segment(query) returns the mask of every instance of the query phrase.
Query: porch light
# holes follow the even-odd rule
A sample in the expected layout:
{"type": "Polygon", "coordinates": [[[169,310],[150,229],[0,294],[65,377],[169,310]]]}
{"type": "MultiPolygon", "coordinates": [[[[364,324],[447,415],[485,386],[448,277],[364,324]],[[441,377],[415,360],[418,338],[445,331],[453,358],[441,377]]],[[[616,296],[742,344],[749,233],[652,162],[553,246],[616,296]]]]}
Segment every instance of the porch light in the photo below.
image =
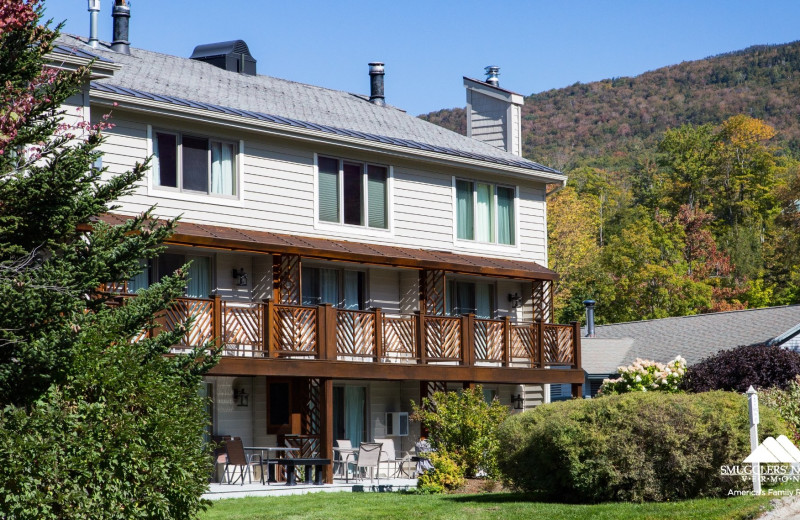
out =
{"type": "Polygon", "coordinates": [[[520,410],[522,409],[524,400],[521,394],[513,394],[512,392],[511,397],[511,402],[514,406],[515,411],[516,410],[520,410]]]}
{"type": "Polygon", "coordinates": [[[238,279],[237,286],[244,287],[248,285],[247,274],[242,267],[238,271],[234,268],[232,273],[234,279],[238,279]]]}
{"type": "Polygon", "coordinates": [[[512,303],[512,308],[518,308],[521,304],[522,298],[518,293],[514,293],[514,294],[509,293],[508,297],[508,301],[512,303]]]}
{"type": "Polygon", "coordinates": [[[236,406],[243,407],[247,407],[249,403],[248,402],[248,395],[244,389],[234,388],[233,391],[233,400],[236,406]]]}

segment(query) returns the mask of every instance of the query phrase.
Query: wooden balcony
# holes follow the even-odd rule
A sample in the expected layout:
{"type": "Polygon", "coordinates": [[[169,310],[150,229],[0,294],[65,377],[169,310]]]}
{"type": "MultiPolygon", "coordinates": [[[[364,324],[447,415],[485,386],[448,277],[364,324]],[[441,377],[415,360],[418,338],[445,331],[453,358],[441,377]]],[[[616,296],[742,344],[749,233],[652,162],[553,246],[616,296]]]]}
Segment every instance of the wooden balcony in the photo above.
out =
{"type": "Polygon", "coordinates": [[[298,375],[374,379],[420,379],[466,381],[581,383],[583,377],[580,364],[580,330],[578,324],[562,325],[539,322],[521,323],[508,319],[479,319],[474,316],[387,315],[380,309],[368,311],[342,310],[329,305],[307,306],[231,302],[215,297],[210,299],[182,298],[177,300],[160,321],[166,331],[194,315],[195,326],[174,349],[188,349],[212,340],[222,347],[223,360],[213,372],[246,375],[298,375]]]}

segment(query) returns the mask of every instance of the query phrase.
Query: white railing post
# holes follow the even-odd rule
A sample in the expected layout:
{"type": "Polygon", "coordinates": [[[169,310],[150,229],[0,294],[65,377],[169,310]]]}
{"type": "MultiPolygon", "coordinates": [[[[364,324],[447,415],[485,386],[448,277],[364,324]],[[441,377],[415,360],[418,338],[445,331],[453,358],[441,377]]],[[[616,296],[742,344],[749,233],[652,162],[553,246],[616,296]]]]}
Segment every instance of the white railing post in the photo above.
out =
{"type": "MultiPolygon", "coordinates": [[[[758,447],[758,434],[757,432],[759,421],[758,395],[753,386],[750,386],[746,393],[748,400],[750,431],[750,435],[751,453],[755,451],[758,447]]],[[[753,490],[755,495],[761,495],[760,469],[760,464],[755,461],[752,465],[753,490]]]]}

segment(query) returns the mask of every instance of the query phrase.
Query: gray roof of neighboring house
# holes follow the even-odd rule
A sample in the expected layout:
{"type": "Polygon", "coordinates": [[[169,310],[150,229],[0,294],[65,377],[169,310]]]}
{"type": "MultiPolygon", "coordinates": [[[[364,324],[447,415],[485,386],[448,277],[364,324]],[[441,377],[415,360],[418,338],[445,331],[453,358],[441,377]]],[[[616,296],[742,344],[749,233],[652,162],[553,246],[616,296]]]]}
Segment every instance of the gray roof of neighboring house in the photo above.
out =
{"type": "MultiPolygon", "coordinates": [[[[628,365],[638,358],[647,359],[665,363],[680,355],[691,365],[722,350],[734,348],[738,346],[764,343],[779,337],[783,343],[800,332],[800,305],[784,306],[704,314],[596,326],[595,337],[606,341],[617,340],[616,350],[609,353],[609,357],[617,357],[618,352],[628,340],[633,342],[617,365],[628,365]]],[[[584,370],[591,374],[604,374],[607,363],[597,362],[597,356],[593,353],[588,359],[584,353],[582,360],[584,370]]],[[[592,338],[582,338],[582,351],[595,349],[592,338]]]]}
{"type": "Polygon", "coordinates": [[[582,338],[581,343],[581,359],[583,368],[589,373],[607,376],[616,373],[619,366],[622,366],[634,342],[633,338],[609,339],[587,338],[582,338]],[[591,372],[586,368],[591,366],[591,372]]]}
{"type": "Polygon", "coordinates": [[[130,55],[112,52],[104,42],[97,48],[88,47],[85,38],[69,35],[61,35],[58,42],[60,48],[74,49],[109,59],[122,66],[112,77],[93,82],[93,88],[141,98],[148,98],[180,105],[195,101],[202,108],[313,129],[375,141],[444,153],[554,174],[561,172],[528,160],[422,120],[392,106],[379,106],[370,102],[367,96],[329,89],[261,75],[252,76],[227,71],[200,61],[133,48],[130,55]]]}

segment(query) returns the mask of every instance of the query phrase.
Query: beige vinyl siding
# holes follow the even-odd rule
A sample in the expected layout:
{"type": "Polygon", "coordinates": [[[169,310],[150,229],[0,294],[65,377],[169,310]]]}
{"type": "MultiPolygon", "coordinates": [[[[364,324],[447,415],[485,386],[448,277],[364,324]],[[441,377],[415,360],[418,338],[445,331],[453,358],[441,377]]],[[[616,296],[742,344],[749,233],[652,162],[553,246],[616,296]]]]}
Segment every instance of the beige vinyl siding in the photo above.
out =
{"type": "Polygon", "coordinates": [[[487,143],[501,149],[506,149],[507,139],[505,131],[508,116],[507,103],[482,94],[473,90],[469,90],[469,104],[471,108],[470,118],[471,124],[471,137],[487,143]]]}
{"type": "Polygon", "coordinates": [[[369,290],[369,306],[377,308],[381,308],[384,313],[389,314],[400,314],[400,295],[399,291],[400,283],[400,271],[387,269],[371,268],[368,273],[369,280],[368,284],[369,290]]]}
{"type": "MultiPolygon", "coordinates": [[[[184,194],[148,186],[149,177],[134,193],[121,201],[120,213],[136,214],[157,203],[157,215],[168,218],[183,214],[184,221],[282,233],[414,248],[423,248],[528,260],[544,263],[546,259],[544,185],[527,181],[517,181],[497,175],[485,175],[485,181],[518,187],[517,245],[513,247],[454,241],[454,214],[452,178],[465,176],[463,171],[450,167],[424,166],[407,159],[306,144],[267,136],[198,124],[182,124],[154,118],[151,122],[153,129],[170,129],[244,143],[238,162],[240,168],[237,186],[241,193],[241,200],[210,195],[184,194]],[[354,226],[333,225],[315,222],[315,153],[392,166],[389,194],[390,228],[386,230],[354,226]]],[[[121,111],[113,116],[115,127],[107,132],[103,161],[113,175],[129,170],[146,158],[148,151],[148,124],[137,114],[121,111]]],[[[467,178],[482,177],[471,174],[467,178]]]]}

